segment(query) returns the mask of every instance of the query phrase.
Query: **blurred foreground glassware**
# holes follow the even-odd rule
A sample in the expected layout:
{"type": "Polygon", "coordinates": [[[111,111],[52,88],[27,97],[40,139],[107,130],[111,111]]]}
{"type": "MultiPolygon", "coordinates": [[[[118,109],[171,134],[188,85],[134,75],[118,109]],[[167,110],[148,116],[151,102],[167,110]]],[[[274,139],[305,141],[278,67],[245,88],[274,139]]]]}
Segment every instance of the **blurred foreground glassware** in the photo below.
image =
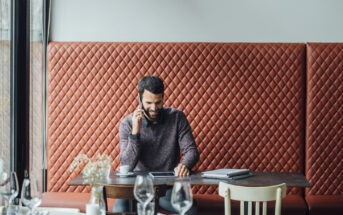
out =
{"type": "Polygon", "coordinates": [[[104,186],[93,186],[92,188],[91,197],[89,203],[86,204],[86,215],[105,215],[106,213],[105,198],[104,200],[103,192],[104,186]]]}
{"type": "Polygon", "coordinates": [[[15,172],[11,172],[9,176],[7,173],[8,172],[3,172],[1,173],[0,174],[0,194],[5,200],[5,206],[7,213],[8,214],[12,214],[12,211],[14,210],[9,210],[10,207],[9,206],[13,204],[13,200],[17,197],[19,188],[17,176],[15,172]]]}
{"type": "Polygon", "coordinates": [[[139,211],[138,214],[146,215],[145,214],[147,205],[150,203],[154,196],[154,191],[153,182],[151,177],[147,175],[137,175],[135,182],[134,189],[134,195],[136,199],[142,206],[142,211],[139,211]]]}
{"type": "Polygon", "coordinates": [[[171,203],[174,208],[182,215],[184,215],[191,207],[193,203],[192,190],[191,191],[190,180],[188,179],[177,179],[174,184],[171,197],[171,203]]]}
{"type": "Polygon", "coordinates": [[[22,204],[30,209],[30,214],[33,215],[35,214],[35,208],[41,204],[42,198],[42,186],[39,186],[37,179],[33,178],[30,179],[26,178],[25,180],[24,178],[21,195],[21,200],[22,204]]]}
{"type": "Polygon", "coordinates": [[[144,213],[146,215],[154,215],[155,209],[155,204],[152,200],[152,202],[149,202],[146,207],[144,211],[143,206],[142,204],[138,202],[137,205],[137,213],[138,215],[142,215],[144,213]]]}

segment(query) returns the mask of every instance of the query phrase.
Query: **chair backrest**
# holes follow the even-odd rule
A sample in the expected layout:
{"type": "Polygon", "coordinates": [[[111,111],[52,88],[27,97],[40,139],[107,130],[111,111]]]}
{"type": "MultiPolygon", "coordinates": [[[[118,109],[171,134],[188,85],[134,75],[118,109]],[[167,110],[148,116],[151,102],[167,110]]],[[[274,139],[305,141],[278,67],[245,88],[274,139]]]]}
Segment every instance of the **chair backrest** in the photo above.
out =
{"type": "Polygon", "coordinates": [[[258,215],[260,214],[260,202],[264,202],[263,203],[262,211],[263,209],[263,215],[267,214],[267,201],[276,201],[275,206],[275,215],[281,215],[281,202],[282,198],[286,196],[286,185],[285,183],[277,185],[272,186],[256,187],[249,187],[233,185],[221,182],[219,184],[219,195],[224,197],[225,211],[225,215],[231,215],[231,200],[236,200],[240,201],[241,207],[240,206],[241,215],[244,214],[244,202],[248,202],[248,214],[251,215],[252,213],[252,202],[255,202],[255,214],[258,215]]]}

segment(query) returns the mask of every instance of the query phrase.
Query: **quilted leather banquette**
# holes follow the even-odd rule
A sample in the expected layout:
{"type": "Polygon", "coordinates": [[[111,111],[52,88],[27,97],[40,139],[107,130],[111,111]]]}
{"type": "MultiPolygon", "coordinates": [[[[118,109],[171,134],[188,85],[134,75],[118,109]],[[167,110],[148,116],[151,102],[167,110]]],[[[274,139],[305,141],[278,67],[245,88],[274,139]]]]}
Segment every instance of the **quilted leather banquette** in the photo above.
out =
{"type": "MultiPolygon", "coordinates": [[[[164,104],[183,110],[190,122],[200,154],[200,160],[194,170],[207,170],[219,168],[248,168],[254,171],[299,172],[306,174],[313,187],[309,189],[291,188],[283,202],[282,214],[327,214],[321,211],[332,210],[330,214],[343,214],[342,150],[343,142],[343,99],[342,95],[343,63],[343,44],[234,43],[113,43],[91,42],[51,42],[48,47],[48,121],[47,125],[48,135],[48,192],[44,194],[43,205],[48,206],[80,207],[84,211],[84,204],[88,201],[90,188],[67,185],[79,172],[68,172],[69,164],[81,151],[91,156],[97,153],[106,153],[111,155],[113,159],[112,170],[119,166],[119,139],[118,132],[120,121],[138,106],[137,92],[137,82],[143,75],[158,75],[163,79],[166,86],[164,104]]],[[[224,214],[223,199],[219,197],[215,186],[194,186],[193,191],[199,204],[199,214],[224,214]]]]}
{"type": "Polygon", "coordinates": [[[330,214],[338,215],[343,213],[343,113],[343,44],[311,43],[307,45],[307,79],[306,83],[307,87],[306,122],[306,175],[312,185],[311,189],[306,189],[306,200],[311,215],[330,214]]]}

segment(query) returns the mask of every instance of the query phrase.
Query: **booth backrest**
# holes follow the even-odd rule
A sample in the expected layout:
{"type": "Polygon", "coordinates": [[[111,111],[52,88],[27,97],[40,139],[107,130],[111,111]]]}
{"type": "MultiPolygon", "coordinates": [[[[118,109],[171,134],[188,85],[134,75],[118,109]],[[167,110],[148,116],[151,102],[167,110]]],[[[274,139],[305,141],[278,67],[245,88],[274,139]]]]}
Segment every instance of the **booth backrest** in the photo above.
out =
{"type": "MultiPolygon", "coordinates": [[[[96,153],[106,153],[111,155],[114,160],[112,170],[119,166],[119,141],[118,130],[121,120],[138,107],[138,95],[137,84],[139,79],[145,75],[158,75],[163,79],[166,86],[165,95],[165,106],[171,106],[183,110],[190,122],[200,154],[200,160],[193,170],[207,170],[219,168],[248,168],[253,171],[304,172],[305,122],[305,44],[251,43],[126,43],[78,42],[51,42],[48,47],[48,138],[48,191],[88,192],[90,188],[80,187],[69,187],[68,183],[80,172],[69,172],[68,168],[73,159],[82,151],[90,156],[96,153]]],[[[192,188],[195,193],[215,193],[215,187],[200,186],[192,188]]],[[[292,189],[289,193],[301,193],[301,189],[292,189]]]]}
{"type": "Polygon", "coordinates": [[[309,43],[307,46],[307,107],[306,146],[306,175],[312,186],[311,188],[306,191],[306,195],[343,195],[343,100],[343,44],[331,43],[309,43]]]}

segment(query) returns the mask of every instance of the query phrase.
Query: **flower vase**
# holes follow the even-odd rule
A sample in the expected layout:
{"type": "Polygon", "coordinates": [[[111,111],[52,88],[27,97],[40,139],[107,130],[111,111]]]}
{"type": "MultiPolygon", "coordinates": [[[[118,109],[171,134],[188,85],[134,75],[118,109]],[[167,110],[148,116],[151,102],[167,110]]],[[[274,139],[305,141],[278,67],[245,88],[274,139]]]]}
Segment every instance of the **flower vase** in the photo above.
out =
{"type": "Polygon", "coordinates": [[[90,201],[86,205],[86,215],[104,215],[106,214],[105,199],[104,201],[103,191],[104,187],[102,186],[93,186],[92,188],[90,201]]]}

